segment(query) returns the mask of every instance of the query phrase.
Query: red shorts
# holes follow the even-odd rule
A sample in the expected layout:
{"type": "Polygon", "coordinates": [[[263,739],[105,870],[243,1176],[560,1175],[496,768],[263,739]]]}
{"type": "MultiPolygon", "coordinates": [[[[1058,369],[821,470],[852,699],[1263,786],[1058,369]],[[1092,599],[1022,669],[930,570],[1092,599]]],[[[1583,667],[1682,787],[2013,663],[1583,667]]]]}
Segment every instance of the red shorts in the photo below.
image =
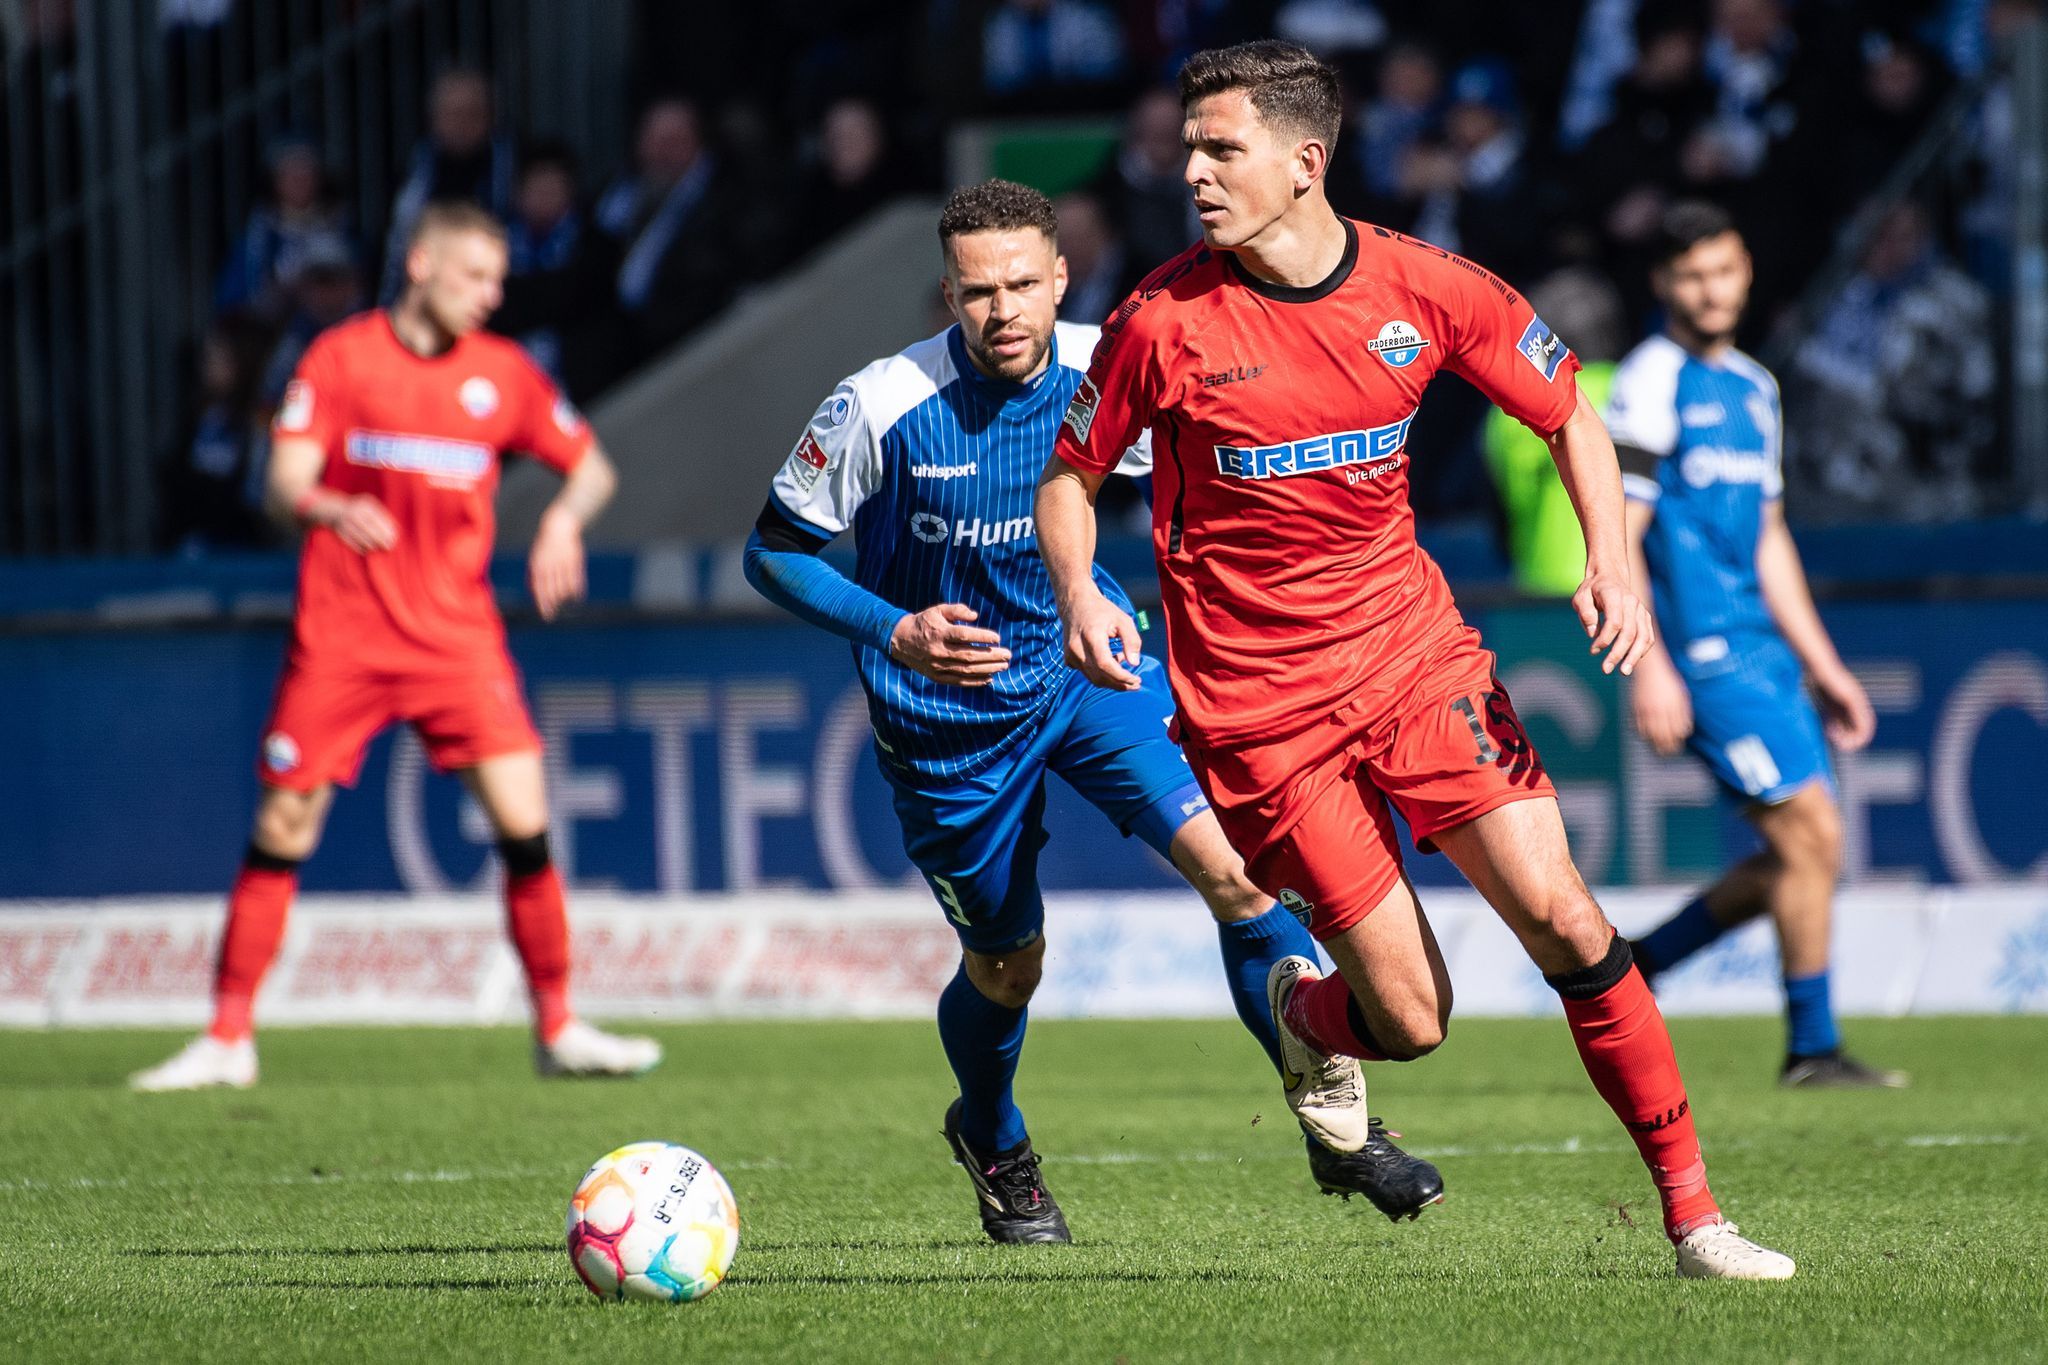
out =
{"type": "Polygon", "coordinates": [[[524,704],[517,670],[508,658],[480,674],[433,677],[330,674],[286,663],[256,765],[263,784],[306,792],[331,782],[354,785],[368,743],[387,726],[400,721],[411,723],[437,771],[459,770],[503,754],[538,750],[542,745],[524,704]]]}
{"type": "Polygon", "coordinates": [[[1420,851],[1431,852],[1430,837],[1512,802],[1556,794],[1495,673],[1495,657],[1469,632],[1429,670],[1428,699],[1391,715],[1364,715],[1352,707],[1285,739],[1215,749],[1187,743],[1184,750],[1230,842],[1246,858],[1248,878],[1303,920],[1318,939],[1328,939],[1357,923],[1391,891],[1401,876],[1401,856],[1388,802],[1398,808],[1420,851]]]}

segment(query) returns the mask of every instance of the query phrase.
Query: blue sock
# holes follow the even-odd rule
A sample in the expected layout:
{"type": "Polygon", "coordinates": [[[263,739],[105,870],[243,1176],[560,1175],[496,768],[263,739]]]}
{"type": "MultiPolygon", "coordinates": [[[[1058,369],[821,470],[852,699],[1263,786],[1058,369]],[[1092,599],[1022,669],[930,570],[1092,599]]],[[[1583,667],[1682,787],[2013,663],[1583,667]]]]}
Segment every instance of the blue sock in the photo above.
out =
{"type": "Polygon", "coordinates": [[[988,999],[970,981],[963,965],[941,994],[938,1009],[938,1024],[942,1043],[959,1084],[962,1100],[960,1133],[977,1150],[992,1154],[1016,1147],[1028,1138],[1023,1118],[1013,1099],[1012,1086],[1024,1039],[1028,1008],[1009,1008],[988,999]]]}
{"type": "Polygon", "coordinates": [[[1801,1057],[1823,1055],[1835,1051],[1841,1044],[1832,1008],[1829,971],[1824,971],[1804,977],[1786,977],[1784,981],[1788,1030],[1787,1054],[1801,1057]]]}
{"type": "Polygon", "coordinates": [[[1705,895],[1693,899],[1669,920],[1646,936],[1633,941],[1639,961],[1647,960],[1649,972],[1666,971],[1713,942],[1725,932],[1727,927],[1716,921],[1709,911],[1705,895]]]}
{"type": "Polygon", "coordinates": [[[1271,966],[1285,956],[1298,955],[1316,961],[1316,945],[1306,929],[1284,908],[1277,904],[1253,920],[1218,924],[1218,937],[1232,1001],[1242,1022],[1271,1058],[1277,1070],[1280,1066],[1279,1046],[1266,996],[1266,982],[1271,966]]]}

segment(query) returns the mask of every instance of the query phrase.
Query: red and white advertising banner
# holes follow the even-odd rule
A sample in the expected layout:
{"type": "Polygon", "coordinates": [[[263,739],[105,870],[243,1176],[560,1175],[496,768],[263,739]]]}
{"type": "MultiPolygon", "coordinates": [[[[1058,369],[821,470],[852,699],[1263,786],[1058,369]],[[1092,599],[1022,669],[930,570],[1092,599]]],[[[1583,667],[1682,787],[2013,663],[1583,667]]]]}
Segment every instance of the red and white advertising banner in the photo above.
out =
{"type": "MultiPolygon", "coordinates": [[[[959,959],[955,938],[938,909],[918,894],[772,894],[687,899],[584,894],[572,906],[577,1004],[595,1018],[927,1017],[959,959]]],[[[257,1007],[262,1023],[498,1023],[524,1018],[525,992],[494,901],[480,897],[372,898],[314,896],[297,906],[257,1007]]],[[[0,1026],[198,1025],[204,1021],[222,915],[218,901],[0,902],[0,1026]]],[[[1844,895],[1836,910],[1834,996],[1844,1014],[2048,1013],[2048,889],[1862,889],[1844,895]]],[[[1196,1017],[1229,1014],[1213,927],[1191,894],[1049,897],[1046,977],[1033,1004],[1034,1017],[1196,1017]]],[[[1426,907],[1449,962],[1461,1014],[1507,1016],[1553,1012],[1557,1000],[1489,909],[1472,893],[1433,892],[1426,907]]],[[[1768,923],[1753,922],[1666,976],[1659,995],[1670,1014],[1770,1014],[1781,1008],[1776,943],[1768,923]]],[[[1684,891],[1630,890],[1603,894],[1602,903],[1623,933],[1646,931],[1685,899],[1684,891]]]]}

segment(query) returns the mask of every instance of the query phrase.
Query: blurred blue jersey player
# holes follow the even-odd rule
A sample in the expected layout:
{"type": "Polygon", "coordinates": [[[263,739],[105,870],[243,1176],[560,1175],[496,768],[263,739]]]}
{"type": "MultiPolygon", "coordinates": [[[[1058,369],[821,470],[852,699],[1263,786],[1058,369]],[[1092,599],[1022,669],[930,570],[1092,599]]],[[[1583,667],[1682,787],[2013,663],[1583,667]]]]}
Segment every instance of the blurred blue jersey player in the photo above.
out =
{"type": "MultiPolygon", "coordinates": [[[[1038,479],[1095,344],[1097,330],[1053,321],[1066,279],[1050,203],[1034,189],[996,180],[955,193],[940,218],[945,297],[959,324],[856,373],[825,399],[777,476],[745,555],[748,581],[795,615],[850,639],[907,850],[963,944],[963,965],[938,1002],[939,1033],[962,1094],[946,1115],[945,1136],[973,1180],[984,1230],[998,1242],[1068,1241],[1066,1225],[1044,1182],[1011,1088],[1046,944],[1037,871],[1047,772],[1060,776],[1115,824],[1168,858],[1203,896],[1217,922],[1231,995],[1247,1027],[1280,1065],[1265,983],[1275,961],[1312,952],[1306,929],[1251,885],[1166,728],[1173,708],[1159,664],[1145,660],[1146,689],[1125,693],[1097,689],[1068,665],[1049,579],[1037,549],[1032,507],[1038,479]],[[850,528],[857,542],[851,581],[817,556],[826,543],[850,528]]],[[[1314,1175],[1327,1191],[1365,1193],[1390,1217],[1411,1213],[1442,1193],[1434,1168],[1399,1151],[1367,1116],[1357,1064],[1336,1057],[1323,1073],[1282,1076],[1317,1093],[1301,1114],[1314,1175]]],[[[1149,468],[1149,448],[1137,447],[1125,462],[1127,473],[1149,468]]],[[[1100,588],[1128,608],[1122,589],[1097,569],[1100,588]]]]}
{"type": "Polygon", "coordinates": [[[1636,964],[1651,978],[1757,914],[1771,914],[1780,940],[1789,1026],[1782,1083],[1797,1086],[1898,1086],[1905,1077],[1869,1068],[1843,1052],[1830,1000],[1830,919],[1842,840],[1829,745],[1858,750],[1872,738],[1875,716],[1861,686],[1841,661],[1817,613],[1782,508],[1780,396],[1772,375],[1731,343],[1752,280],[1749,255],[1730,217],[1711,204],[1682,202],[1667,210],[1653,286],[1667,313],[1667,330],[1635,347],[1616,372],[1606,418],[1621,460],[1637,581],[1653,588],[1661,644],[1637,665],[1631,693],[1635,722],[1644,739],[1661,755],[1688,748],[1703,761],[1760,833],[1763,847],[1635,945],[1636,964]]]}

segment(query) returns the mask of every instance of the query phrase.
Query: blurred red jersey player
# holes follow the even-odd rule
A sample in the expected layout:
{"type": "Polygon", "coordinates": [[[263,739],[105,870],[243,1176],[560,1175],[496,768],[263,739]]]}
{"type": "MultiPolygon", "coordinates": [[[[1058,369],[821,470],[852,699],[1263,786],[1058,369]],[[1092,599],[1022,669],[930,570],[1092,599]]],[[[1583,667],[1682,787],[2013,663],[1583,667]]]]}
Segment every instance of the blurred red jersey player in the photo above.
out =
{"type": "Polygon", "coordinates": [[[474,205],[436,205],[424,213],[407,250],[407,290],[392,308],[361,314],[320,335],[308,349],[275,420],[267,501],[305,530],[295,617],[284,670],[257,763],[263,791],[243,866],[231,894],[209,1030],[168,1062],[132,1078],[135,1089],[165,1090],[254,1083],[253,997],[279,946],[300,864],[315,851],[336,784],[353,785],[368,742],[394,722],[413,725],[435,767],[458,775],[492,823],[504,865],[508,925],[534,998],[537,1063],[544,1074],[632,1074],[652,1068],[661,1055],[652,1040],[614,1037],[574,1018],[568,1008],[569,948],[562,884],[549,856],[540,740],[529,718],[488,580],[500,461],[524,451],[564,476],[564,486],[545,512],[530,555],[530,588],[544,619],[584,592],[583,530],[611,498],[616,475],[582,418],[515,343],[480,330],[500,301],[507,259],[503,228],[474,205]]]}
{"type": "Polygon", "coordinates": [[[1710,1193],[1684,1087],[1660,1013],[1629,954],[1573,868],[1554,792],[1476,633],[1463,623],[1439,570],[1415,542],[1406,438],[1424,388],[1440,369],[1460,374],[1547,440],[1586,532],[1588,571],[1573,603],[1606,668],[1627,672],[1653,638],[1649,611],[1631,588],[1617,456],[1598,417],[1577,393],[1571,354],[1517,292],[1477,265],[1401,235],[1336,216],[1323,189],[1342,114],[1336,75],[1303,48],[1265,41],[1195,55],[1181,71],[1188,182],[1205,240],[1150,276],[1107,324],[1041,484],[1036,520],[1074,661],[1102,686],[1132,688],[1140,643],[1134,623],[1091,584],[1094,494],[1118,452],[1149,427],[1155,454],[1154,532],[1180,734],[1189,760],[1254,882],[1306,921],[1340,968],[1325,980],[1300,956],[1274,965],[1267,990],[1281,1035],[1291,1104],[1314,1107],[1313,1067],[1333,1053],[1378,1060],[1417,1058],[1442,1042],[1452,996],[1442,956],[1403,869],[1389,806],[1399,809],[1421,848],[1440,847],[1499,913],[1557,992],[1589,1076],[1633,1136],[1657,1187],[1681,1275],[1782,1279],[1794,1262],[1736,1235],[1710,1193]]]}

